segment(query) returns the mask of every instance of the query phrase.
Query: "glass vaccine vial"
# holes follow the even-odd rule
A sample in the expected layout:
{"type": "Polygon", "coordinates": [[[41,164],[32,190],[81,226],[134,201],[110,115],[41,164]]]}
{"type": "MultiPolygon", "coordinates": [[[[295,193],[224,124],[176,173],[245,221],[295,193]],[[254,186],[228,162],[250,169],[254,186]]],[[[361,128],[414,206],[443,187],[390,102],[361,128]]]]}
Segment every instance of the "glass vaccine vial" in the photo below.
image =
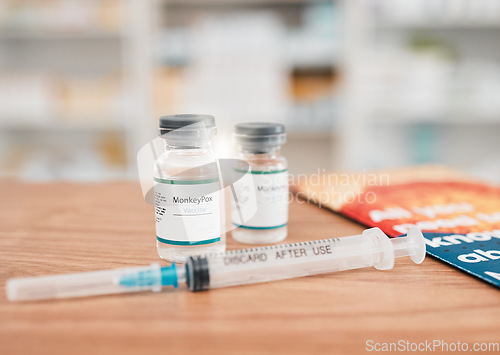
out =
{"type": "Polygon", "coordinates": [[[163,116],[159,120],[160,135],[165,144],[165,151],[155,161],[154,186],[157,250],[161,258],[173,262],[184,262],[188,256],[199,254],[225,252],[224,197],[217,161],[212,146],[212,139],[216,132],[214,117],[209,115],[184,114],[180,115],[163,116]]]}
{"type": "Polygon", "coordinates": [[[288,211],[288,176],[286,159],[280,155],[281,146],[286,140],[285,125],[276,123],[244,123],[236,125],[234,135],[239,147],[239,153],[238,158],[249,164],[248,173],[234,183],[234,195],[232,201],[232,222],[237,228],[232,231],[233,238],[239,242],[251,244],[265,244],[283,241],[287,235],[288,211]]]}

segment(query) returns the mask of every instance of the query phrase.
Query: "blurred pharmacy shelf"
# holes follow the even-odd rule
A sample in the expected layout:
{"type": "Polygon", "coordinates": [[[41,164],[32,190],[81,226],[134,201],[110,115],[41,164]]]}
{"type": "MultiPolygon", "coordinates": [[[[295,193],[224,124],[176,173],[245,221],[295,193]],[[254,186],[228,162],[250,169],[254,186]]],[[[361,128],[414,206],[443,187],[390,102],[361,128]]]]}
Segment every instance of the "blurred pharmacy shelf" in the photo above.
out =
{"type": "Polygon", "coordinates": [[[324,169],[367,169],[423,163],[445,163],[500,182],[500,139],[500,8],[500,0],[411,0],[403,1],[381,0],[157,0],[153,1],[117,0],[87,1],[46,0],[42,2],[9,0],[0,3],[0,173],[31,178],[38,174],[45,179],[74,179],[78,176],[90,179],[136,177],[136,153],[154,135],[158,116],[181,112],[206,112],[216,116],[220,140],[229,140],[233,124],[243,121],[277,121],[287,124],[290,139],[284,149],[292,172],[301,173],[324,169]]]}
{"type": "Polygon", "coordinates": [[[378,168],[423,163],[439,163],[453,166],[483,177],[495,183],[500,183],[500,142],[497,137],[500,132],[500,22],[500,2],[487,0],[471,2],[466,0],[452,0],[434,1],[428,0],[393,2],[386,0],[353,0],[345,3],[346,78],[344,116],[340,121],[339,134],[345,138],[334,149],[334,155],[340,166],[347,169],[378,168]]]}
{"type": "Polygon", "coordinates": [[[0,177],[20,177],[31,180],[49,180],[66,179],[79,181],[133,178],[137,175],[136,152],[154,135],[148,117],[150,105],[148,91],[150,76],[150,34],[148,22],[151,17],[149,4],[130,0],[75,1],[49,0],[42,2],[8,0],[0,3],[0,177]]]}
{"type": "Polygon", "coordinates": [[[338,90],[341,85],[342,67],[341,7],[338,1],[281,1],[277,0],[253,1],[198,0],[178,1],[165,0],[156,2],[155,77],[155,109],[158,115],[164,112],[181,112],[187,109],[213,113],[216,117],[219,130],[228,137],[234,123],[245,121],[275,121],[287,124],[288,142],[284,149],[288,153],[291,171],[296,172],[316,171],[317,167],[332,167],[331,148],[334,136],[332,132],[338,115],[338,90]]]}
{"type": "MultiPolygon", "coordinates": [[[[336,114],[335,88],[338,84],[341,49],[339,38],[330,27],[337,15],[329,1],[167,1],[140,2],[131,0],[75,1],[70,4],[60,0],[49,0],[42,3],[8,1],[6,6],[0,6],[0,49],[0,75],[0,98],[0,144],[0,169],[5,175],[44,179],[73,178],[78,171],[93,170],[96,174],[81,174],[91,179],[136,176],[136,155],[141,146],[155,135],[156,117],[167,113],[200,111],[215,114],[224,140],[234,123],[245,120],[283,121],[289,128],[289,146],[314,147],[315,152],[330,151],[332,123],[336,114]],[[250,45],[237,48],[245,53],[235,59],[246,67],[214,66],[209,62],[196,62],[192,58],[200,58],[193,50],[204,50],[195,36],[199,28],[207,30],[206,40],[235,33],[229,42],[229,48],[237,46],[240,39],[252,38],[265,42],[266,48],[250,45]],[[214,93],[211,72],[215,74],[216,84],[226,81],[226,91],[211,96],[203,103],[207,92],[214,93]],[[248,89],[239,84],[261,73],[260,86],[248,89]],[[248,63],[248,53],[269,53],[248,63]],[[218,14],[229,14],[222,26],[217,25],[218,14]],[[83,165],[68,164],[79,157],[83,165]],[[254,71],[249,76],[239,74],[254,71]],[[192,87],[207,87],[198,91],[192,87]]],[[[227,46],[218,46],[213,53],[202,58],[225,58],[227,46]]],[[[321,164],[331,163],[327,153],[321,164]]],[[[298,162],[291,165],[304,166],[298,162]]]]}

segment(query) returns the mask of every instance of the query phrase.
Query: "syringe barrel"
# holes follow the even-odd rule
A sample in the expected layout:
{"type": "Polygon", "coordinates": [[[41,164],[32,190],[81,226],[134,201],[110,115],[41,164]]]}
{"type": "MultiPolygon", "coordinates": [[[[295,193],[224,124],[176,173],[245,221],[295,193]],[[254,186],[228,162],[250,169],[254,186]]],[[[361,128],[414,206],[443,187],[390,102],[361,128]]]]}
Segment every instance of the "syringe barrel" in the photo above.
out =
{"type": "Polygon", "coordinates": [[[187,265],[187,271],[191,273],[191,279],[188,275],[188,286],[192,289],[197,290],[222,287],[284,279],[372,266],[382,269],[392,268],[394,261],[394,256],[388,237],[377,228],[368,230],[361,235],[297,243],[230,251],[223,254],[216,254],[191,258],[187,265]],[[198,277],[195,281],[193,275],[197,273],[198,277]],[[200,276],[203,271],[208,275],[200,276]]]}

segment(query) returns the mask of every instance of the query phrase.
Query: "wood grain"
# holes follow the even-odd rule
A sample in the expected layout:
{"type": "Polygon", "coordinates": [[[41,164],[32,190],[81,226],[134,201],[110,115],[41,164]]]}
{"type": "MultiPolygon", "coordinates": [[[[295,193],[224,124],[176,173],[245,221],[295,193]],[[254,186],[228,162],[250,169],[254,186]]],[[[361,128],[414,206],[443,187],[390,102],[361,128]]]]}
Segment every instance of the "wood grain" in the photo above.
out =
{"type": "MultiPolygon", "coordinates": [[[[0,189],[0,354],[132,354],[230,353],[253,354],[258,352],[278,354],[311,353],[364,353],[366,340],[378,342],[441,340],[451,342],[500,342],[500,295],[496,289],[428,257],[421,266],[416,266],[408,259],[399,259],[394,269],[389,271],[365,269],[277,282],[191,293],[184,290],[171,290],[157,294],[147,293],[24,303],[7,303],[5,296],[5,280],[15,277],[97,270],[147,264],[159,261],[155,248],[153,209],[143,201],[139,185],[134,183],[84,184],[36,184],[2,183],[0,189]]],[[[310,205],[294,202],[291,206],[288,242],[357,234],[363,227],[339,216],[310,205]]],[[[228,249],[246,247],[228,238],[228,249]]]]}

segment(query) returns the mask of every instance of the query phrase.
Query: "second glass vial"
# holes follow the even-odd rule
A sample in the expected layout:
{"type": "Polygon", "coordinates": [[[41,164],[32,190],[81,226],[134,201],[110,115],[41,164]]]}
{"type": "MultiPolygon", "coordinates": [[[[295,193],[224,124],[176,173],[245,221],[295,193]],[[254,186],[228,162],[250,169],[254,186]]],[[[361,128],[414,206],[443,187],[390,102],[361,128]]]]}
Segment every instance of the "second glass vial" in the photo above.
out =
{"type": "MultiPolygon", "coordinates": [[[[232,231],[233,238],[239,242],[251,244],[266,244],[279,242],[285,239],[287,235],[288,211],[288,183],[287,160],[280,155],[281,146],[286,140],[285,125],[276,123],[263,123],[254,122],[237,124],[234,135],[239,148],[238,158],[248,163],[248,171],[234,185],[234,195],[232,201],[232,223],[239,228],[232,231]]],[[[240,172],[245,173],[246,169],[240,172]]]]}

